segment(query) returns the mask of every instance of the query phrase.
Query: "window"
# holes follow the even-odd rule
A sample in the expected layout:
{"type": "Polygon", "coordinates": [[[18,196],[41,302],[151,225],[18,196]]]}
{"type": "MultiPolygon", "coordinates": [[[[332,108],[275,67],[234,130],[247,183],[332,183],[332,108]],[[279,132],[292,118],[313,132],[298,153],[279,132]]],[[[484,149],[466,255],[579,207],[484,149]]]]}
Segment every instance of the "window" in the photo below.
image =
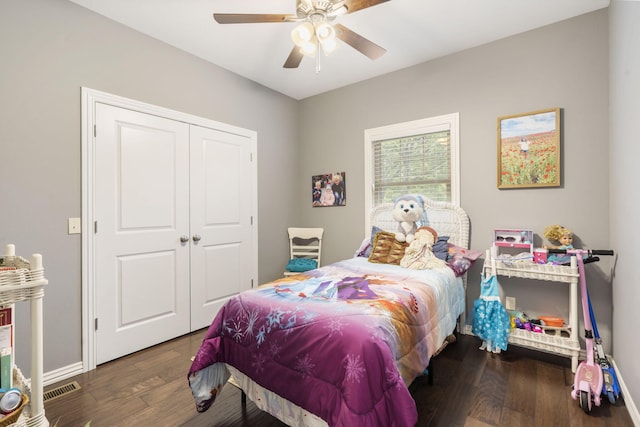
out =
{"type": "Polygon", "coordinates": [[[404,194],[421,194],[434,200],[459,204],[459,165],[458,154],[459,146],[458,113],[441,116],[377,128],[365,130],[365,207],[368,212],[379,204],[392,202],[395,198],[404,194]]]}

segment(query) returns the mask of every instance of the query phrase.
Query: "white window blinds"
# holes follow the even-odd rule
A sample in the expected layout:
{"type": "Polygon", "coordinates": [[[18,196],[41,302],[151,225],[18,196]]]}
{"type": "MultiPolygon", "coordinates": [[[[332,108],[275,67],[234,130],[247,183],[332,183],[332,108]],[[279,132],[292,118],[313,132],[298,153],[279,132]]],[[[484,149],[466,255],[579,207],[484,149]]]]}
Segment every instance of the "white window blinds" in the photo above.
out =
{"type": "Polygon", "coordinates": [[[393,202],[395,198],[405,194],[420,194],[429,199],[448,202],[458,205],[460,200],[459,139],[459,113],[452,113],[364,130],[364,152],[365,162],[364,167],[365,201],[365,233],[370,231],[369,212],[378,205],[393,202]]]}
{"type": "Polygon", "coordinates": [[[373,206],[388,202],[392,202],[395,198],[405,194],[421,194],[438,201],[451,201],[451,131],[447,129],[433,132],[388,139],[372,141],[373,206]]]}

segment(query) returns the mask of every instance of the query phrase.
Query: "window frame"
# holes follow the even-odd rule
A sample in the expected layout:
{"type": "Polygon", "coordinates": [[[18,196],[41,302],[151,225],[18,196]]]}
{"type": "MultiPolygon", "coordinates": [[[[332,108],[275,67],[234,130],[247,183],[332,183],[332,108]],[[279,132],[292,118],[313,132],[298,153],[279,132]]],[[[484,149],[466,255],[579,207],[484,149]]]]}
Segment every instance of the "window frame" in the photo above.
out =
{"type": "Polygon", "coordinates": [[[374,184],[373,145],[375,141],[400,138],[446,130],[450,130],[450,170],[451,198],[449,202],[457,206],[460,206],[460,179],[459,156],[459,112],[439,116],[368,129],[364,130],[364,153],[365,213],[365,232],[368,233],[371,227],[369,213],[374,208],[373,203],[374,184]]]}

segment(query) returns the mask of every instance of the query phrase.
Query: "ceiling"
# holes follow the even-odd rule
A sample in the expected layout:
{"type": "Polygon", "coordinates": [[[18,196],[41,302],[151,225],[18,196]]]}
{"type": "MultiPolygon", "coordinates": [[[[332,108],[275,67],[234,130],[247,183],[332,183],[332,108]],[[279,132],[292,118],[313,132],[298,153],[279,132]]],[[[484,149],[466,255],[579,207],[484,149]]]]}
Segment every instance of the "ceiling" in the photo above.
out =
{"type": "Polygon", "coordinates": [[[606,7],[610,0],[393,0],[338,17],[336,21],[386,49],[387,53],[374,62],[343,42],[330,56],[321,56],[319,73],[314,59],[305,57],[298,68],[286,69],[282,67],[293,47],[290,34],[296,22],[241,24],[219,24],[213,20],[212,13],[255,13],[294,14],[297,0],[69,0],[127,26],[298,100],[450,54],[606,7]]]}

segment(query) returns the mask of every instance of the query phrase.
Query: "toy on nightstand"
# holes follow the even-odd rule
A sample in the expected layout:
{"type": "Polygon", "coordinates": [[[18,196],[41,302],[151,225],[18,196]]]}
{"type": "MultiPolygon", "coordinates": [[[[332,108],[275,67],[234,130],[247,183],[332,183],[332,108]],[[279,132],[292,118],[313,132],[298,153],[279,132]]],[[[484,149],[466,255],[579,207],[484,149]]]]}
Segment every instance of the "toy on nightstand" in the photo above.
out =
{"type": "Polygon", "coordinates": [[[545,248],[558,249],[573,249],[573,233],[568,229],[560,225],[552,225],[544,229],[544,237],[548,239],[551,242],[557,243],[557,245],[550,245],[544,246],[545,248]]]}
{"type": "MultiPolygon", "coordinates": [[[[551,225],[544,229],[544,237],[551,242],[556,244],[542,246],[545,249],[557,249],[561,250],[574,249],[573,244],[573,233],[568,229],[560,225],[551,225]]],[[[570,264],[570,255],[562,254],[555,254],[547,257],[547,262],[554,264],[570,264]]]]}
{"type": "Polygon", "coordinates": [[[532,253],[533,247],[533,230],[527,229],[494,229],[494,241],[493,246],[496,247],[510,248],[525,249],[532,253]]]}

